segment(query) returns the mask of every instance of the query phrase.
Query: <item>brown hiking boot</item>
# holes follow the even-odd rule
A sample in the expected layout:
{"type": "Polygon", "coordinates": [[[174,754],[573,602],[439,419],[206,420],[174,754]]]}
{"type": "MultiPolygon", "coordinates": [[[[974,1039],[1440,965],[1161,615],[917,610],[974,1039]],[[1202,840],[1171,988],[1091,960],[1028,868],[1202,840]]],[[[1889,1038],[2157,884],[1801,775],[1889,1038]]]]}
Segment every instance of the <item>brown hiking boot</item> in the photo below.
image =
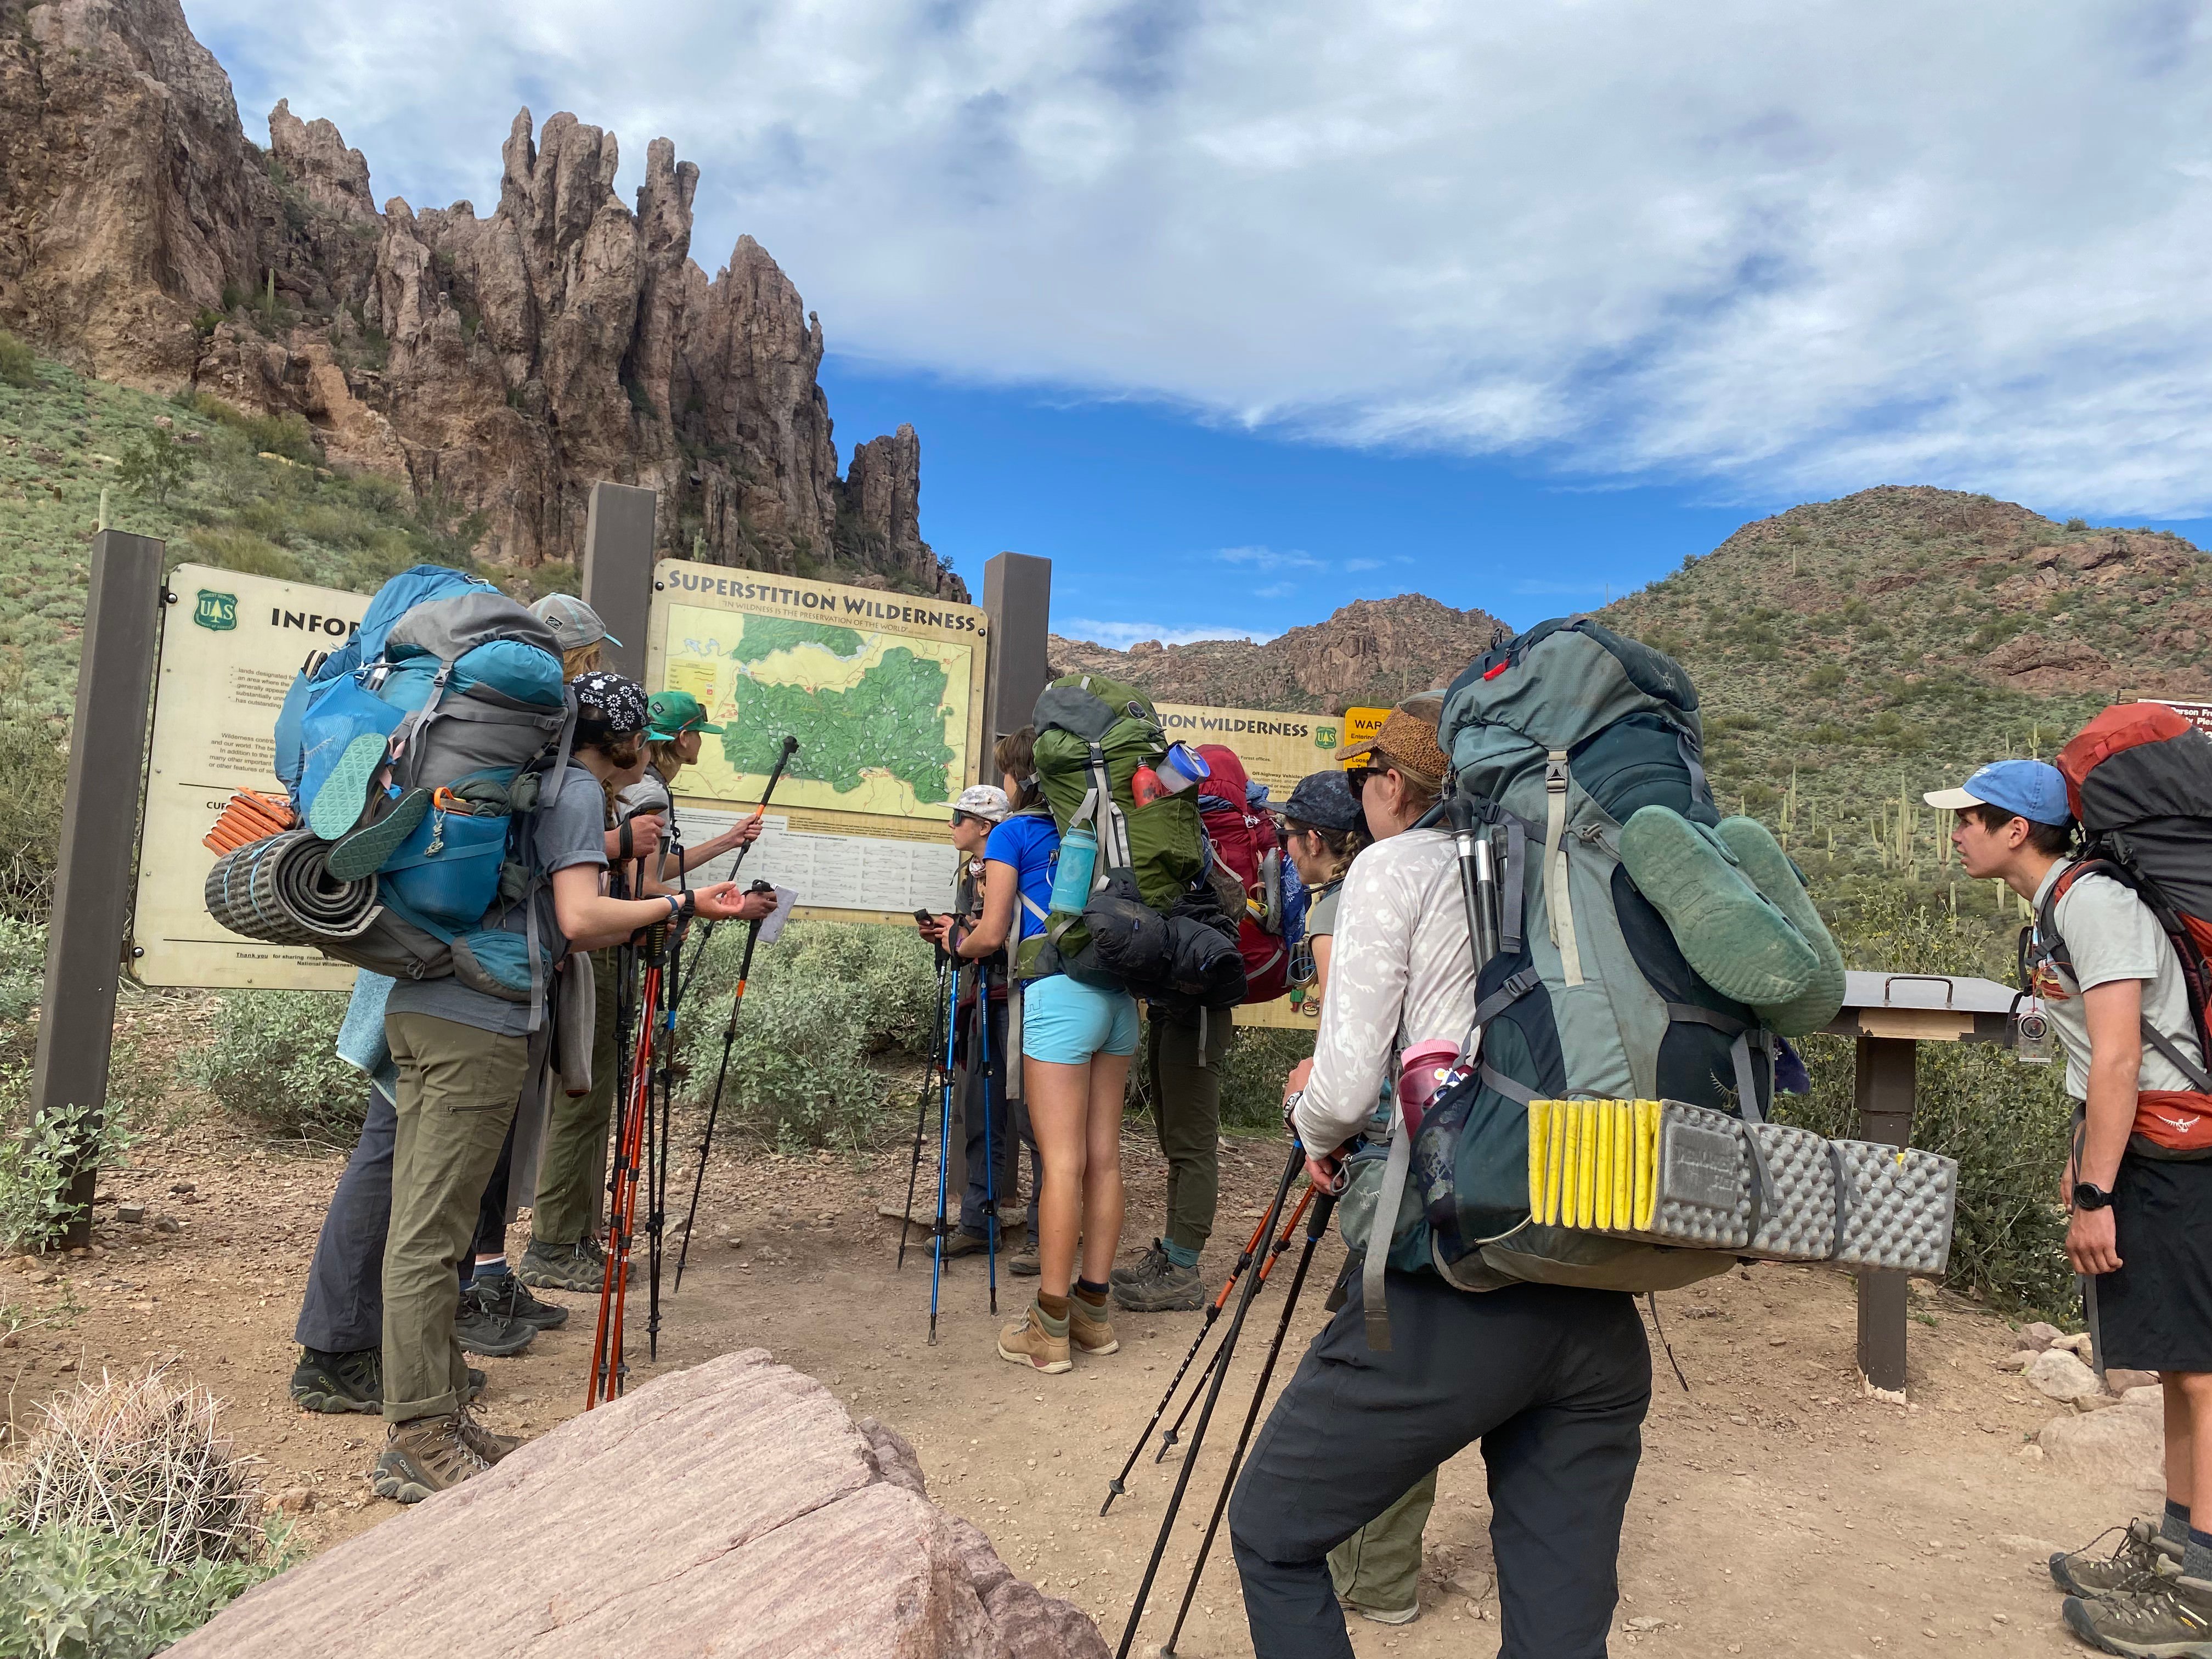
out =
{"type": "Polygon", "coordinates": [[[1019,1321],[1005,1328],[999,1335],[997,1350],[1002,1359],[1030,1364],[1034,1370],[1048,1374],[1064,1373],[1071,1370],[1070,1339],[1066,1328],[1056,1336],[1049,1329],[1041,1309],[1033,1302],[1019,1321]]]}
{"type": "Polygon", "coordinates": [[[465,1412],[460,1414],[460,1436],[465,1444],[488,1464],[496,1464],[524,1443],[521,1437],[500,1434],[493,1431],[465,1412]]]}
{"type": "Polygon", "coordinates": [[[1068,1341],[1073,1350],[1093,1356],[1111,1355],[1118,1351],[1119,1342],[1105,1307],[1089,1304],[1079,1294],[1071,1297],[1068,1341]]]}
{"type": "Polygon", "coordinates": [[[2155,1586],[2162,1563],[2167,1569],[2167,1576],[2178,1575],[2181,1548],[2162,1536],[2156,1520],[2139,1517],[2123,1528],[2118,1544],[2108,1552],[2100,1548],[2111,1533],[2075,1552],[2054,1553],[2049,1560],[2050,1573],[2057,1586],[2071,1595],[2090,1598],[2155,1586]]]}
{"type": "Polygon", "coordinates": [[[386,1449],[377,1460],[372,1483],[378,1494],[408,1504],[455,1486],[489,1467],[489,1461],[470,1443],[465,1426],[471,1427],[465,1412],[414,1419],[392,1426],[386,1449]]]}

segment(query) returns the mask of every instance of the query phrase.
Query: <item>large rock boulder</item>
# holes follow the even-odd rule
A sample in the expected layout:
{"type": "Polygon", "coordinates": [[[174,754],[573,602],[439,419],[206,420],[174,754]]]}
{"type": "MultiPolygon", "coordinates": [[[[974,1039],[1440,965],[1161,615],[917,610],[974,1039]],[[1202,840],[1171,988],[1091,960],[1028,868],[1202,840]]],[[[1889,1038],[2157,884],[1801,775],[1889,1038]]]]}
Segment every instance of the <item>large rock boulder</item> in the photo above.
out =
{"type": "Polygon", "coordinates": [[[2054,1346],[2037,1354],[2024,1370],[2027,1382],[2051,1399],[2069,1402],[2100,1395],[2103,1391],[2093,1370],[2070,1350],[2054,1346]]]}
{"type": "Polygon", "coordinates": [[[2165,1481],[2162,1402],[2157,1388],[2130,1389],[2117,1406],[2087,1414],[2062,1416],[2046,1424],[2037,1437],[2047,1463],[2099,1488],[2143,1491],[2161,1490],[2165,1481]]]}
{"type": "Polygon", "coordinates": [[[896,1432],[871,1419],[855,1424],[822,1383],[750,1349],[653,1380],[616,1402],[569,1420],[462,1486],[421,1504],[252,1591],[171,1651],[179,1659],[286,1659],[339,1642],[353,1659],[401,1659],[464,1650],[475,1659],[597,1659],[617,1652],[672,1659],[851,1655],[905,1659],[1103,1659],[1109,1649],[1085,1614],[1014,1577],[981,1532],[930,1503],[914,1452],[896,1432]]]}

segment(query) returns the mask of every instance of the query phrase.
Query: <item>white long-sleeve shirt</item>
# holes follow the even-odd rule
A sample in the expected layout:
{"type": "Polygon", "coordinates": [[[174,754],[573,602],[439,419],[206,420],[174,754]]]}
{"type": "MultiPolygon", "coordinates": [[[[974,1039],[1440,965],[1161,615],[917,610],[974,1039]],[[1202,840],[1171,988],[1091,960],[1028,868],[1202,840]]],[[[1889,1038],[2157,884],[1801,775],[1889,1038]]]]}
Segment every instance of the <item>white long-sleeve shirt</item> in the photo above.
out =
{"type": "Polygon", "coordinates": [[[1331,1152],[1358,1133],[1368,1121],[1402,1047],[1432,1038],[1465,1039],[1473,1021],[1475,976],[1454,842],[1443,830],[1418,830],[1391,837],[1360,852],[1344,882],[1312,1073],[1294,1118],[1303,1144],[1316,1155],[1331,1152]]]}

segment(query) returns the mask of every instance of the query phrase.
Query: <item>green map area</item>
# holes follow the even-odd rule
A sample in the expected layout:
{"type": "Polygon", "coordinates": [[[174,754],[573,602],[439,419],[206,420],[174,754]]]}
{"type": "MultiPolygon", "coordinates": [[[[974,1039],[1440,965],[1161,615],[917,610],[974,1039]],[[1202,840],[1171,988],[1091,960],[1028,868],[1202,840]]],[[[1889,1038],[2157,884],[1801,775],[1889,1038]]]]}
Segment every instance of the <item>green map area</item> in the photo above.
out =
{"type": "MultiPolygon", "coordinates": [[[[784,775],[791,780],[817,781],[844,793],[861,787],[864,770],[887,773],[909,786],[917,802],[933,805],[948,801],[948,769],[956,757],[945,735],[947,674],[944,664],[900,647],[889,649],[850,688],[817,690],[803,685],[743,680],[737,691],[742,717],[721,738],[726,762],[736,773],[764,775],[774,767],[786,732],[800,741],[784,775]]],[[[858,655],[865,641],[854,630],[748,616],[743,641],[732,655],[740,660],[756,660],[757,631],[781,630],[780,648],[829,643],[829,635],[850,642],[841,655],[858,655]]]]}
{"type": "Polygon", "coordinates": [[[850,628],[747,613],[738,645],[730,653],[733,660],[755,663],[781,651],[804,646],[816,646],[842,659],[855,657],[864,650],[866,643],[862,634],[850,628]]]}

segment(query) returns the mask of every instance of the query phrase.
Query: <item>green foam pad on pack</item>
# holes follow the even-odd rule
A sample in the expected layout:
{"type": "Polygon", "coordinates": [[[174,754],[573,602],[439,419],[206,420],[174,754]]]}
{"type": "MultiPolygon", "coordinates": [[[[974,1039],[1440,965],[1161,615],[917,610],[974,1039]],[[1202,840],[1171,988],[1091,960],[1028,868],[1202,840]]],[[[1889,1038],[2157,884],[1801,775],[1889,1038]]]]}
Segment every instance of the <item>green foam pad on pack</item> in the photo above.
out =
{"type": "Polygon", "coordinates": [[[1817,955],[1785,915],[1761,895],[1719,839],[1670,809],[1654,805],[1632,813],[1620,834],[1620,860],[1638,888],[1662,916],[1687,962],[1714,989],[1737,1001],[1760,1008],[1789,1003],[1804,993],[1820,969],[1817,955]]]}
{"type": "Polygon", "coordinates": [[[1755,1003],[1765,1024],[1782,1036],[1794,1037],[1820,1030],[1838,1015],[1846,990],[1844,960],[1793,864],[1763,823],[1743,816],[1724,818],[1716,830],[1756,889],[1781,911],[1816,955],[1818,968],[1802,992],[1778,1006],[1755,1003]]]}

